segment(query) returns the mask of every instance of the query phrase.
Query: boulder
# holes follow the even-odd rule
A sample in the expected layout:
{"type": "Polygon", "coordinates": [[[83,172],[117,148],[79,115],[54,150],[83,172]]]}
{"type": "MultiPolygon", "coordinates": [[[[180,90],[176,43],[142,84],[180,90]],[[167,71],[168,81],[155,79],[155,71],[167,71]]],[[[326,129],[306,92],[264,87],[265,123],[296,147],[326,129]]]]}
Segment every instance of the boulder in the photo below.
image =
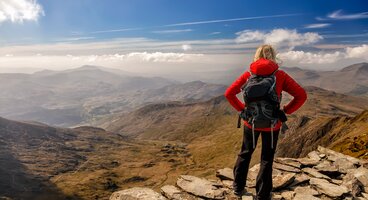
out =
{"type": "Polygon", "coordinates": [[[310,159],[319,161],[320,159],[321,161],[321,157],[320,157],[318,152],[316,151],[312,151],[307,154],[307,155],[310,159]]]}
{"type": "Polygon", "coordinates": [[[273,190],[278,190],[284,188],[292,183],[295,177],[295,173],[286,173],[278,175],[277,176],[273,178],[273,190]]]}
{"type": "Polygon", "coordinates": [[[160,194],[152,190],[152,189],[140,187],[135,187],[133,188],[132,188],[115,192],[110,196],[110,200],[166,200],[166,198],[160,194]]]}
{"type": "Polygon", "coordinates": [[[323,178],[328,180],[332,179],[331,178],[317,171],[316,169],[312,168],[303,168],[302,171],[316,178],[323,178]]]}
{"type": "Polygon", "coordinates": [[[197,198],[189,194],[182,191],[178,188],[176,186],[170,185],[166,185],[161,188],[161,193],[166,197],[169,199],[176,200],[182,200],[184,199],[189,200],[193,200],[197,199],[197,198]]]}
{"type": "Polygon", "coordinates": [[[234,180],[234,177],[233,170],[229,168],[223,168],[225,169],[220,169],[216,171],[216,176],[222,180],[234,180]]]}
{"type": "Polygon", "coordinates": [[[199,178],[194,176],[186,175],[181,175],[177,181],[177,185],[183,190],[187,192],[196,196],[201,197],[213,199],[223,199],[224,197],[224,193],[225,191],[222,184],[207,180],[208,179],[199,178]]]}
{"type": "Polygon", "coordinates": [[[319,154],[320,158],[325,158],[326,156],[326,154],[322,153],[319,154]]]}
{"type": "Polygon", "coordinates": [[[311,178],[310,180],[310,184],[312,188],[314,188],[321,193],[325,194],[330,197],[334,198],[338,198],[345,194],[349,192],[348,188],[344,186],[341,185],[341,186],[333,184],[329,182],[325,179],[315,178],[311,178]]]}

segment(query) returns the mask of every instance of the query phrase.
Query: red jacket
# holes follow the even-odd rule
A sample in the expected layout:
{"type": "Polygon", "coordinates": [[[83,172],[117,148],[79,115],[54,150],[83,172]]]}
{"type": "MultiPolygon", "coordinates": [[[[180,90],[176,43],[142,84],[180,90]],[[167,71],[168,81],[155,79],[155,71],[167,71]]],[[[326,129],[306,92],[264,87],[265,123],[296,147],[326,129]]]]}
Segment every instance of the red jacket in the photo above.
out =
{"type": "MultiPolygon", "coordinates": [[[[250,72],[254,74],[261,75],[268,75],[272,73],[279,68],[277,64],[272,61],[262,58],[250,64],[250,71],[246,71],[231,84],[227,89],[224,95],[232,106],[238,111],[242,111],[246,105],[238,99],[236,95],[241,92],[241,87],[245,84],[247,80],[250,76],[250,72]]],[[[304,89],[292,78],[288,74],[282,70],[278,70],[275,74],[276,78],[276,92],[279,97],[282,91],[284,91],[288,93],[294,97],[286,106],[283,106],[283,109],[286,114],[291,114],[297,110],[303,105],[307,98],[307,95],[304,89]]],[[[279,130],[281,126],[281,121],[278,121],[273,130],[279,130]]],[[[254,130],[261,131],[271,131],[271,128],[257,128],[254,130]]],[[[251,125],[244,121],[245,125],[251,128],[251,125]]]]}

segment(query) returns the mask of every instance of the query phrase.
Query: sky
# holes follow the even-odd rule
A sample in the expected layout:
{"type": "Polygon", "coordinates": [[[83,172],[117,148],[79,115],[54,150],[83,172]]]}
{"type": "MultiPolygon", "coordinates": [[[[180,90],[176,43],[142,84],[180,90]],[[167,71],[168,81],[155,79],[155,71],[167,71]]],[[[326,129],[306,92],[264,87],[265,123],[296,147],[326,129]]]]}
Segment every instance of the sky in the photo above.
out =
{"type": "Polygon", "coordinates": [[[166,73],[177,73],[232,70],[242,68],[246,69],[252,61],[252,56],[259,45],[266,43],[275,46],[282,66],[321,70],[337,70],[350,64],[361,62],[368,62],[368,1],[364,0],[341,1],[337,0],[287,0],[273,1],[259,0],[255,1],[241,0],[180,0],[28,0],[0,0],[0,72],[22,72],[27,73],[42,69],[60,70],[79,67],[83,65],[96,65],[155,75],[166,73]]]}

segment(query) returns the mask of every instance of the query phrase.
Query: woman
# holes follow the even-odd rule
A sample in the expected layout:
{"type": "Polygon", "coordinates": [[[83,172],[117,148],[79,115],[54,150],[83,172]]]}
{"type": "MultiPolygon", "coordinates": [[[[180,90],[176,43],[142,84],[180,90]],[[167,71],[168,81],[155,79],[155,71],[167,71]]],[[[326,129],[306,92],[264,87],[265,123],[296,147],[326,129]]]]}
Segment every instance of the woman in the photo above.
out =
{"type": "MultiPolygon", "coordinates": [[[[244,193],[249,166],[252,154],[256,146],[259,135],[262,137],[262,147],[260,169],[256,181],[256,199],[260,200],[267,199],[267,200],[271,199],[272,183],[272,167],[280,129],[282,122],[277,120],[273,127],[263,128],[255,128],[246,120],[244,120],[244,125],[243,141],[240,153],[238,155],[234,168],[234,176],[233,189],[235,195],[240,196],[244,193]]],[[[261,45],[257,50],[254,57],[253,63],[251,63],[249,71],[245,72],[228,87],[225,93],[225,96],[229,102],[235,109],[241,113],[245,110],[246,105],[239,100],[236,95],[241,92],[241,88],[246,84],[251,75],[266,76],[274,74],[276,82],[275,87],[275,92],[280,100],[282,91],[288,92],[294,98],[277,113],[285,114],[291,114],[300,108],[306,100],[307,96],[305,90],[292,78],[288,74],[282,70],[280,70],[276,60],[276,53],[274,48],[270,45],[261,45]]]]}

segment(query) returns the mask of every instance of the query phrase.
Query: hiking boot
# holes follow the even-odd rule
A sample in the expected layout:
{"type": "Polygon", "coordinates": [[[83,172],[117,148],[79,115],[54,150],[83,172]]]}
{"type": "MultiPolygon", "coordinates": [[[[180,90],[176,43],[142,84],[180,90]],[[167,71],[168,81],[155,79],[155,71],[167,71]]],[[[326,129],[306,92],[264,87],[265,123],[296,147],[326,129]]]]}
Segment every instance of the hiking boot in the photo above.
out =
{"type": "Polygon", "coordinates": [[[238,197],[242,197],[245,192],[244,188],[243,190],[234,190],[234,195],[238,197]]]}

